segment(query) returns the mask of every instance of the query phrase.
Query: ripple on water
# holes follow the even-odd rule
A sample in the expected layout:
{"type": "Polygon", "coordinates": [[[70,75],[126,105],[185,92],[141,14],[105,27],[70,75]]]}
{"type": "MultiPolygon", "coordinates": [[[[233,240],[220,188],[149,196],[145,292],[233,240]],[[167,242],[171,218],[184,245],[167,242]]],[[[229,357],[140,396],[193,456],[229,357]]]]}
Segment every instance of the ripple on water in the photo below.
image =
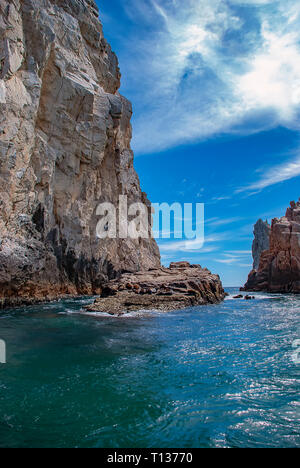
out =
{"type": "Polygon", "coordinates": [[[0,368],[0,446],[69,447],[300,447],[300,414],[299,387],[300,367],[294,364],[291,358],[293,341],[300,337],[300,297],[294,296],[256,294],[256,301],[232,300],[239,291],[229,290],[230,296],[223,304],[193,308],[165,314],[156,311],[133,313],[119,318],[94,314],[81,313],[83,306],[91,302],[92,298],[83,298],[0,313],[0,338],[6,340],[8,352],[8,363],[0,368]]]}

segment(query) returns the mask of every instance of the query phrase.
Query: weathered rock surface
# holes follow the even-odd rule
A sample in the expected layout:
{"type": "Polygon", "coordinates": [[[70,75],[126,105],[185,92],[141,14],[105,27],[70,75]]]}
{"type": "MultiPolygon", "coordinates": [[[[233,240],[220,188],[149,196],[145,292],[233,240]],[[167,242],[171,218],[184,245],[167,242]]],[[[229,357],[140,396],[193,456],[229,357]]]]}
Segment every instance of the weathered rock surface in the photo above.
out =
{"type": "Polygon", "coordinates": [[[254,227],[254,239],[252,249],[253,259],[254,261],[253,266],[253,270],[258,270],[261,256],[262,252],[269,250],[270,244],[270,237],[271,227],[266,220],[266,222],[262,221],[264,220],[259,219],[254,227]]]}
{"type": "Polygon", "coordinates": [[[264,291],[278,293],[300,293],[300,199],[297,203],[291,202],[290,207],[287,209],[286,216],[279,219],[275,218],[272,222],[270,238],[270,248],[261,254],[258,270],[253,270],[250,274],[244,290],[249,291],[264,291]]]}
{"type": "Polygon", "coordinates": [[[85,307],[86,311],[91,312],[102,312],[117,315],[139,310],[160,310],[167,311],[185,308],[191,306],[218,303],[225,299],[225,293],[220,280],[219,276],[215,275],[198,265],[191,265],[185,261],[178,263],[172,263],[169,268],[163,268],[155,269],[145,272],[140,272],[133,274],[123,274],[120,279],[112,281],[103,286],[101,297],[92,304],[85,307]]]}
{"type": "Polygon", "coordinates": [[[96,237],[96,206],[103,201],[117,204],[119,194],[128,195],[128,203],[141,202],[148,203],[145,194],[141,192],[139,181],[133,166],[133,154],[130,147],[131,133],[130,119],[132,112],[130,103],[118,93],[120,75],[117,59],[104,38],[96,4],[93,0],[0,0],[0,267],[0,302],[3,306],[36,300],[51,299],[68,294],[90,294],[99,292],[101,284],[124,270],[132,272],[160,267],[159,251],[154,240],[101,240],[96,237]]]}

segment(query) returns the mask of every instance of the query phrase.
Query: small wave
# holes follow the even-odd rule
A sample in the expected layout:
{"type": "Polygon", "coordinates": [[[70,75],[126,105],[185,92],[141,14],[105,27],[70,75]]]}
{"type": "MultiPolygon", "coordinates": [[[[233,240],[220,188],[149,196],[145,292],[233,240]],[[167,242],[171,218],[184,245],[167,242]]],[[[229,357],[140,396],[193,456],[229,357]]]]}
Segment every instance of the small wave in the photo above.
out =
{"type": "MultiPolygon", "coordinates": [[[[276,299],[285,297],[287,296],[279,294],[275,295],[272,295],[256,294],[250,293],[252,294],[248,294],[252,297],[257,300],[265,300],[276,299]]],[[[227,297],[226,296],[225,301],[229,301],[233,300],[237,301],[238,300],[245,300],[245,296],[244,296],[240,298],[235,297],[238,295],[231,295],[227,297]]]]}
{"type": "Polygon", "coordinates": [[[65,310],[58,313],[58,315],[76,315],[80,314],[80,311],[79,310],[65,309],[65,310]]]}
{"type": "Polygon", "coordinates": [[[148,317],[154,314],[158,314],[163,312],[156,310],[142,310],[131,312],[120,314],[111,314],[103,312],[89,312],[82,310],[78,312],[79,314],[85,316],[89,316],[99,318],[105,318],[124,319],[131,318],[148,317]]]}
{"type": "Polygon", "coordinates": [[[98,318],[105,318],[124,319],[129,318],[148,317],[154,314],[162,314],[163,312],[155,309],[151,310],[143,310],[143,309],[126,313],[114,314],[106,313],[108,312],[87,311],[83,309],[67,309],[59,312],[58,315],[77,315],[93,317],[98,318]]]}

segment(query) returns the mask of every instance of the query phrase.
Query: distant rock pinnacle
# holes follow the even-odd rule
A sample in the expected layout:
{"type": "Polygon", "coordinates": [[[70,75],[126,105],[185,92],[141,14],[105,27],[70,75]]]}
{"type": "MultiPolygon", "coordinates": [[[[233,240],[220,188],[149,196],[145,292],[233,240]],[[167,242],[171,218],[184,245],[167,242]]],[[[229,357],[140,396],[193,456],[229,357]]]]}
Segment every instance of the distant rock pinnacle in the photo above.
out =
{"type": "Polygon", "coordinates": [[[259,219],[254,227],[254,239],[252,248],[253,260],[254,260],[253,267],[254,270],[258,270],[259,266],[260,258],[263,251],[269,250],[270,244],[270,237],[271,227],[266,220],[265,222],[259,219]]]}
{"type": "Polygon", "coordinates": [[[277,218],[273,219],[270,234],[270,244],[269,249],[262,252],[260,258],[259,266],[250,273],[248,280],[245,286],[245,290],[254,291],[262,291],[288,293],[300,293],[300,199],[297,203],[291,202],[285,216],[279,219],[277,218]]]}

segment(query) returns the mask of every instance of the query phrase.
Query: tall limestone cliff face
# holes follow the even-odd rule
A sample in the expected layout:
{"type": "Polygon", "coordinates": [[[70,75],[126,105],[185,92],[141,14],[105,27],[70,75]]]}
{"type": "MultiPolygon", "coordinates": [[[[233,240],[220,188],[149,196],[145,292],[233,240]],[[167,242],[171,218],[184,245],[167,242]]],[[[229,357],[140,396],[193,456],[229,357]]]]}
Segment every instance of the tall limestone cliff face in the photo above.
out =
{"type": "Polygon", "coordinates": [[[261,256],[262,252],[269,250],[270,244],[270,235],[271,227],[267,221],[265,222],[259,219],[254,227],[254,239],[252,249],[253,261],[254,259],[253,266],[253,270],[258,270],[261,256]]]}
{"type": "Polygon", "coordinates": [[[145,194],[141,192],[139,181],[133,166],[133,154],[130,147],[132,110],[129,102],[119,94],[120,76],[117,59],[104,38],[96,4],[93,0],[0,0],[0,237],[0,298],[2,305],[41,299],[50,299],[67,294],[88,294],[97,292],[102,282],[114,277],[121,271],[136,271],[160,266],[159,250],[154,240],[99,240],[96,235],[96,208],[100,201],[117,203],[120,194],[128,195],[128,203],[141,201],[149,205],[145,194]]]}
{"type": "Polygon", "coordinates": [[[275,218],[272,222],[270,238],[270,248],[261,254],[259,266],[258,270],[253,270],[250,274],[244,289],[251,291],[284,292],[300,293],[300,199],[297,203],[291,202],[290,208],[287,209],[286,216],[279,219],[275,218]]]}

